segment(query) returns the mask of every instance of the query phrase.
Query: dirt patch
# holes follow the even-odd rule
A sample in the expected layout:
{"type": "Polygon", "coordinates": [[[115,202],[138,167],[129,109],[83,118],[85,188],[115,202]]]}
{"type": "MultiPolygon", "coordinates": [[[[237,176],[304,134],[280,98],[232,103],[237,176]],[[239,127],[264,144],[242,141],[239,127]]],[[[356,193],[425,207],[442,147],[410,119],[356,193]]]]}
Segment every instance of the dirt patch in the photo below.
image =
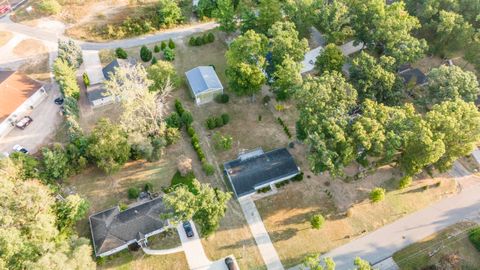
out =
{"type": "Polygon", "coordinates": [[[4,46],[9,41],[13,36],[14,35],[10,32],[4,31],[0,31],[0,47],[4,46]]]}
{"type": "Polygon", "coordinates": [[[49,52],[48,51],[47,47],[43,44],[43,42],[33,39],[27,39],[23,40],[19,43],[13,48],[13,53],[18,56],[21,57],[25,57],[36,56],[42,54],[49,52]]]}
{"type": "Polygon", "coordinates": [[[39,55],[33,59],[30,60],[19,68],[19,71],[29,75],[31,78],[44,82],[50,82],[49,54],[48,53],[44,53],[44,54],[39,55]]]}

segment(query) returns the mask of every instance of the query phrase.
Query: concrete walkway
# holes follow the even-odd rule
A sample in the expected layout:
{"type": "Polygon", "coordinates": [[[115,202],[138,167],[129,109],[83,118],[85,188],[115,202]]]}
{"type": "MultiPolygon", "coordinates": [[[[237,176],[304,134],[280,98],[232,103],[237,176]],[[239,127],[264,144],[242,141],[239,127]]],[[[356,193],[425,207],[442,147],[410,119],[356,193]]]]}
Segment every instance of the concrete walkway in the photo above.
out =
{"type": "Polygon", "coordinates": [[[100,83],[104,81],[105,79],[104,75],[102,71],[102,67],[99,55],[99,51],[93,50],[83,50],[82,53],[85,70],[85,71],[88,76],[90,81],[90,85],[92,85],[100,83]]]}
{"type": "Polygon", "coordinates": [[[268,270],[280,270],[284,269],[282,264],[265,227],[258,211],[251,197],[247,196],[239,199],[240,205],[249,226],[251,232],[254,238],[259,249],[261,255],[268,270]]]}
{"type": "MultiPolygon", "coordinates": [[[[391,257],[395,252],[423,239],[428,236],[458,222],[469,220],[480,221],[480,178],[469,174],[459,163],[455,163],[455,166],[451,173],[462,187],[462,191],[458,194],[440,201],[426,208],[404,217],[367,235],[335,249],[327,253],[322,257],[332,257],[336,263],[336,270],[350,269],[354,268],[353,262],[354,258],[358,256],[368,261],[374,265],[391,257]]],[[[291,269],[301,269],[299,265],[291,269]]],[[[395,268],[382,268],[391,270],[395,268]]]]}
{"type": "Polygon", "coordinates": [[[142,247],[142,249],[145,254],[152,255],[165,255],[172,254],[184,251],[183,247],[181,246],[178,247],[170,249],[156,250],[149,249],[148,247],[142,247]]]}

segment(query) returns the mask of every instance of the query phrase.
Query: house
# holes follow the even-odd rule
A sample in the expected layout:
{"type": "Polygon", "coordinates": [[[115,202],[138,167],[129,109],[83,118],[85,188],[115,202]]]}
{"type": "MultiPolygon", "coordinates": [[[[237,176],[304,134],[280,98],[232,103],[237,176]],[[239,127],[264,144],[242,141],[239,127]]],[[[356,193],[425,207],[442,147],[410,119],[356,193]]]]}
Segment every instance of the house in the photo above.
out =
{"type": "Polygon", "coordinates": [[[411,67],[407,65],[405,66],[400,67],[398,74],[403,80],[404,84],[408,86],[409,85],[411,85],[415,87],[418,86],[423,86],[427,84],[428,82],[427,77],[420,69],[416,68],[411,68],[411,67]]]}
{"type": "MultiPolygon", "coordinates": [[[[114,97],[108,95],[107,91],[104,86],[103,82],[110,79],[116,68],[122,67],[126,67],[137,64],[133,59],[126,60],[122,59],[115,59],[101,70],[101,72],[94,72],[92,71],[88,74],[101,74],[94,77],[97,78],[102,77],[99,79],[95,79],[95,82],[87,88],[87,98],[94,108],[97,108],[109,104],[113,103],[116,101],[114,97]]],[[[90,79],[91,75],[88,75],[90,79]]]]}
{"type": "Polygon", "coordinates": [[[16,122],[30,113],[32,109],[38,106],[48,95],[44,86],[40,83],[19,72],[13,71],[0,71],[0,138],[5,137],[14,127],[16,122]]]}
{"type": "Polygon", "coordinates": [[[104,257],[118,252],[127,248],[131,245],[145,246],[147,242],[148,237],[161,233],[170,227],[168,220],[163,219],[160,215],[168,213],[163,202],[163,197],[156,198],[139,204],[122,212],[118,206],[92,215],[89,218],[90,226],[95,254],[98,257],[104,257]]]}
{"type": "Polygon", "coordinates": [[[216,73],[212,66],[200,66],[186,72],[187,82],[193,98],[194,98],[197,105],[201,105],[213,101],[216,95],[223,94],[223,86],[216,73]]]}
{"type": "Polygon", "coordinates": [[[253,194],[258,190],[288,179],[292,178],[300,173],[300,169],[296,164],[294,159],[287,149],[285,148],[276,149],[266,153],[260,148],[240,154],[237,159],[228,162],[224,164],[224,170],[231,184],[237,198],[239,198],[253,194]]]}

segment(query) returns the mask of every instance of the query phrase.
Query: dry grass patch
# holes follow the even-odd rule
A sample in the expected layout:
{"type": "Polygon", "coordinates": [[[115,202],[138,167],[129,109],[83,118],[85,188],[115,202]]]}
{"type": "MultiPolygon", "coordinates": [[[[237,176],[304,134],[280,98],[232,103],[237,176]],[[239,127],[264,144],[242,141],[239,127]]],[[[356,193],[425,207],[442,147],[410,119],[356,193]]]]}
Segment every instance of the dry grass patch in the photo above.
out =
{"type": "Polygon", "coordinates": [[[0,47],[1,47],[8,43],[8,42],[13,36],[14,35],[10,32],[4,31],[0,31],[0,47]]]}
{"type": "Polygon", "coordinates": [[[40,55],[48,52],[48,51],[47,47],[43,44],[43,42],[33,39],[26,39],[24,40],[23,40],[19,43],[13,48],[13,53],[18,56],[23,57],[27,57],[40,55]]]}
{"type": "Polygon", "coordinates": [[[19,66],[19,71],[29,75],[33,79],[45,82],[50,82],[50,74],[49,59],[49,55],[48,53],[44,53],[30,60],[24,64],[20,67],[19,66]]]}
{"type": "Polygon", "coordinates": [[[166,249],[170,249],[178,247],[181,245],[181,241],[177,231],[176,229],[169,229],[159,234],[152,236],[148,238],[148,247],[151,249],[157,250],[166,249]]]}
{"type": "Polygon", "coordinates": [[[438,264],[442,257],[452,254],[456,254],[460,259],[460,264],[461,269],[477,269],[480,264],[480,254],[468,239],[468,230],[477,224],[470,222],[463,222],[451,226],[403,249],[397,252],[393,256],[394,261],[399,265],[401,269],[408,270],[421,269],[430,265],[438,264]]]}

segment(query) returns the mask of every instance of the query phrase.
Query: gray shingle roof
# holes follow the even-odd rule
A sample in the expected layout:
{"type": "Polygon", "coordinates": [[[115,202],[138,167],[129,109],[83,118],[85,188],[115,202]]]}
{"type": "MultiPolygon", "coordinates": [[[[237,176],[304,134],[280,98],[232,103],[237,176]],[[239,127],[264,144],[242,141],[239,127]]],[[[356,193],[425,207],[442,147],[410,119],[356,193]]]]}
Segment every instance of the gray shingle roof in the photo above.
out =
{"type": "Polygon", "coordinates": [[[87,88],[87,97],[90,102],[107,97],[108,95],[103,83],[97,83],[99,84],[92,85],[87,88]]]}
{"type": "Polygon", "coordinates": [[[257,150],[255,155],[247,155],[245,159],[241,156],[237,159],[224,164],[224,168],[231,181],[235,192],[238,198],[239,197],[256,192],[255,188],[278,180],[286,177],[293,176],[300,173],[299,169],[291,155],[286,148],[281,148],[265,153],[257,150]]]}
{"type": "Polygon", "coordinates": [[[162,197],[160,197],[120,212],[118,206],[95,214],[89,217],[95,253],[98,256],[113,249],[120,247],[133,240],[140,240],[138,237],[155,231],[164,228],[168,223],[159,216],[167,211],[163,203],[162,197]]]}
{"type": "Polygon", "coordinates": [[[110,74],[114,72],[115,68],[120,67],[124,67],[135,64],[135,60],[133,59],[116,59],[114,60],[102,69],[102,71],[106,80],[109,80],[110,78],[110,74]]]}
{"type": "Polygon", "coordinates": [[[415,80],[415,85],[422,85],[426,83],[427,82],[427,78],[425,74],[420,70],[417,68],[413,68],[415,69],[407,69],[400,72],[399,71],[399,76],[402,77],[403,80],[405,84],[408,84],[410,81],[415,80]]]}
{"type": "Polygon", "coordinates": [[[190,86],[194,94],[198,94],[212,89],[223,89],[222,84],[217,75],[213,67],[209,66],[199,66],[185,73],[190,86]]]}

